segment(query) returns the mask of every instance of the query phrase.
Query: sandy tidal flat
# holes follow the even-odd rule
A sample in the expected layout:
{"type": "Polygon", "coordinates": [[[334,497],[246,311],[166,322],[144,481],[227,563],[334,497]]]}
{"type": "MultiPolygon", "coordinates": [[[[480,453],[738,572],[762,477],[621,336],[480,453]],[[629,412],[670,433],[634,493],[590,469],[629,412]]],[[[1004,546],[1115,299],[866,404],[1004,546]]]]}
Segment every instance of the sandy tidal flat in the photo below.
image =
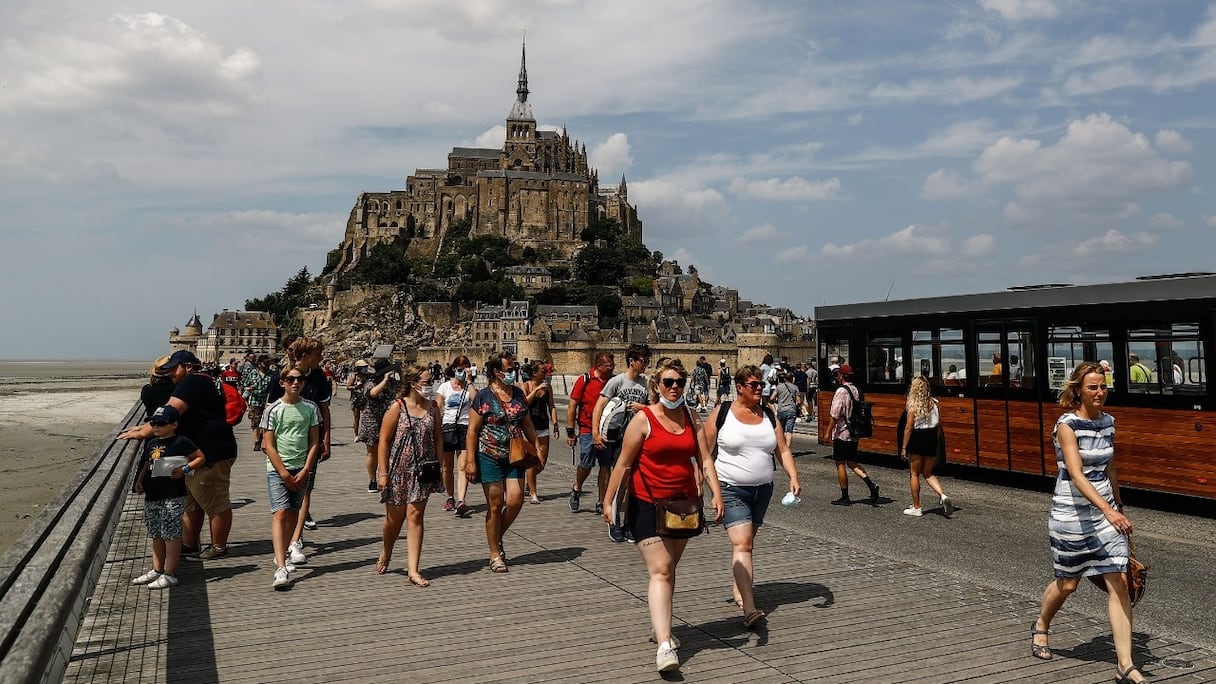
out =
{"type": "Polygon", "coordinates": [[[139,392],[145,381],[143,377],[101,379],[57,378],[43,382],[22,382],[19,391],[10,384],[11,393],[0,392],[0,553],[7,549],[23,530],[37,518],[46,505],[79,470],[85,461],[99,449],[139,398],[139,392]]]}

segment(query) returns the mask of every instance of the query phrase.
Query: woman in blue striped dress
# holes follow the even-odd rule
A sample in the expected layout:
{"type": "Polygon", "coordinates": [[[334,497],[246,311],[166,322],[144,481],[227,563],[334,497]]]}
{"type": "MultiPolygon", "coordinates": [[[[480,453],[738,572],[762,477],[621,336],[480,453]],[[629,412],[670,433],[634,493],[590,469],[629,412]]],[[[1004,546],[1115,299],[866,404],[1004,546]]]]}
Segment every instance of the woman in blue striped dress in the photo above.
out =
{"type": "Polygon", "coordinates": [[[1108,610],[1117,659],[1117,683],[1140,683],[1145,679],[1132,660],[1132,615],[1125,574],[1129,555],[1127,536],[1132,530],[1132,522],[1123,514],[1114,458],[1114,418],[1102,411],[1108,390],[1103,370],[1097,363],[1083,362],[1075,369],[1060,396],[1059,403],[1068,409],[1057,421],[1053,435],[1057,458],[1058,474],[1048,526],[1056,579],[1045,589],[1039,616],[1032,630],[1032,656],[1046,660],[1053,658],[1047,640],[1051,621],[1068,596],[1075,591],[1081,578],[1101,575],[1108,591],[1108,610]]]}

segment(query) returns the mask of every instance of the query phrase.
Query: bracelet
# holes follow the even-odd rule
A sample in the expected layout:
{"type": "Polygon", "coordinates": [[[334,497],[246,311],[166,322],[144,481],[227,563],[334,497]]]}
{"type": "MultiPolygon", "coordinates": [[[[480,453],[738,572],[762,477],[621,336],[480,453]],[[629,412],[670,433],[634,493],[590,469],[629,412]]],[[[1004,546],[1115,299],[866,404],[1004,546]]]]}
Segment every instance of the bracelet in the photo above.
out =
{"type": "Polygon", "coordinates": [[[569,427],[566,427],[566,433],[567,437],[574,437],[575,435],[575,429],[572,427],[567,426],[569,427]]]}
{"type": "Polygon", "coordinates": [[[182,468],[183,476],[187,477],[191,475],[193,471],[189,464],[185,464],[182,468]]]}

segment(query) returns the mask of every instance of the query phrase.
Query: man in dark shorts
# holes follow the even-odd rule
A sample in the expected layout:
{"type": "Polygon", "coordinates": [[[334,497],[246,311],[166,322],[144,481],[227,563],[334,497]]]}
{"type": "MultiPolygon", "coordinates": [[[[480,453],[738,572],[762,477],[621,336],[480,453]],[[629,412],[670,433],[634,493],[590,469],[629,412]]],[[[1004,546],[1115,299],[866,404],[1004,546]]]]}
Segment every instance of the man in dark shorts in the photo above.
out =
{"type": "Polygon", "coordinates": [[[596,512],[601,514],[603,498],[612,466],[607,450],[595,447],[592,440],[592,419],[594,408],[605,383],[612,377],[615,365],[613,353],[601,351],[596,354],[594,364],[587,372],[577,378],[571,391],[568,404],[566,433],[568,446],[574,447],[577,439],[579,458],[575,480],[569,498],[569,504],[573,513],[579,510],[583,484],[593,468],[598,467],[596,512]]]}
{"type": "Polygon", "coordinates": [[[858,452],[858,442],[850,433],[847,421],[852,409],[852,404],[858,392],[851,382],[853,370],[849,364],[843,363],[836,370],[838,385],[831,406],[826,434],[833,447],[833,457],[836,466],[838,482],[841,490],[841,497],[830,502],[834,505],[848,506],[852,504],[848,490],[848,471],[852,470],[854,474],[862,479],[869,489],[871,505],[877,506],[879,497],[879,488],[856,462],[856,456],[858,452]]]}

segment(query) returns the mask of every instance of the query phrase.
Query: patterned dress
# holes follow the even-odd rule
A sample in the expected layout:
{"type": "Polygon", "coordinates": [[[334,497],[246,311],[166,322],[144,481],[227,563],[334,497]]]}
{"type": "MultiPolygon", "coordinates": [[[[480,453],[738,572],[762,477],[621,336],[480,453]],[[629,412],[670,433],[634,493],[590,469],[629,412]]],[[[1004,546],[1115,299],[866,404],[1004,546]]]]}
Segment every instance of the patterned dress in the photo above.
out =
{"type": "Polygon", "coordinates": [[[379,382],[375,380],[369,379],[364,381],[360,390],[365,398],[364,406],[360,414],[360,422],[356,442],[375,446],[379,441],[381,426],[384,416],[398,394],[399,384],[390,379],[379,396],[372,397],[370,392],[379,382]]]}
{"type": "Polygon", "coordinates": [[[1127,538],[1112,526],[1099,509],[1091,504],[1073,484],[1066,466],[1058,435],[1059,425],[1068,424],[1075,433],[1085,476],[1107,502],[1114,506],[1112,487],[1104,469],[1114,457],[1114,418],[1105,412],[1096,420],[1088,420],[1068,411],[1059,418],[1053,431],[1053,442],[1056,450],[1058,473],[1049,522],[1049,531],[1055,577],[1074,578],[1126,571],[1128,559],[1127,538]]]}
{"type": "Polygon", "coordinates": [[[419,484],[417,476],[419,464],[425,461],[438,462],[438,457],[435,451],[433,414],[429,410],[424,418],[413,417],[402,404],[393,443],[389,453],[389,459],[387,484],[381,496],[382,503],[399,506],[424,500],[431,494],[442,491],[441,481],[426,486],[419,484]]]}

